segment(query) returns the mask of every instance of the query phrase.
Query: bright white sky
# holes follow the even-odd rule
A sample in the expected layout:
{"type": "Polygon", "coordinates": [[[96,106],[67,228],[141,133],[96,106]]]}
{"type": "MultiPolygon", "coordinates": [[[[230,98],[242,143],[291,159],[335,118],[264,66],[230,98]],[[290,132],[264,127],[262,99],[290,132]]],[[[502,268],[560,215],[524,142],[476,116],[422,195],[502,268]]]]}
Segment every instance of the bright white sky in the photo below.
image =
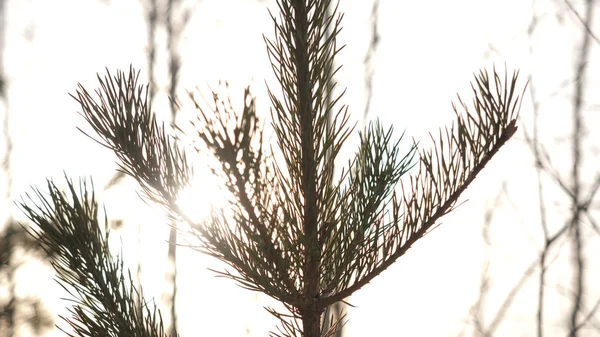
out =
{"type": "MultiPolygon", "coordinates": [[[[29,190],[29,185],[43,186],[45,177],[53,177],[61,184],[63,169],[72,177],[92,176],[99,189],[108,181],[115,167],[113,155],[80,134],[75,126],[85,126],[75,101],[66,94],[73,93],[79,81],[89,89],[96,89],[95,73],[128,68],[131,63],[146,77],[146,34],[142,7],[139,0],[101,0],[9,1],[5,59],[9,85],[11,128],[14,145],[12,163],[15,197],[29,190]]],[[[469,101],[469,83],[473,73],[494,63],[500,68],[522,68],[522,84],[530,70],[549,80],[537,82],[540,97],[549,97],[571,68],[569,56],[577,29],[558,26],[551,13],[534,43],[536,53],[529,57],[526,31],[531,15],[531,3],[520,0],[398,1],[382,0],[379,8],[381,43],[377,51],[374,93],[369,119],[380,118],[387,124],[393,123],[398,135],[406,128],[406,141],[413,137],[428,146],[428,134],[449,123],[453,117],[450,102],[458,91],[469,101]],[[491,43],[500,53],[486,54],[491,43]],[[563,69],[546,75],[548,67],[563,69]]],[[[508,180],[513,206],[504,201],[495,218],[504,225],[494,231],[498,259],[494,275],[510,275],[495,282],[502,289],[507,291],[534,256],[537,232],[523,225],[537,220],[530,199],[535,198],[532,167],[520,135],[504,148],[467,194],[469,200],[389,270],[349,300],[357,309],[350,309],[346,336],[454,336],[460,331],[477,292],[482,259],[481,228],[484,208],[493,206],[502,181],[508,180]],[[525,190],[516,190],[523,184],[531,185],[525,190]],[[527,210],[513,205],[529,205],[527,210]]],[[[181,89],[216,87],[219,79],[229,81],[233,104],[240,104],[244,87],[250,83],[258,99],[258,109],[265,114],[269,107],[264,82],[274,83],[261,34],[272,36],[273,27],[265,5],[276,11],[273,1],[235,0],[200,0],[181,42],[182,58],[181,89]]],[[[206,267],[220,268],[215,261],[188,249],[179,249],[179,319],[181,336],[264,336],[277,322],[261,307],[270,301],[234,285],[230,280],[215,278],[206,267]]],[[[168,228],[160,210],[145,206],[137,197],[135,184],[129,181],[103,195],[109,217],[125,219],[126,227],[115,235],[116,242],[124,242],[123,254],[134,269],[139,255],[144,265],[143,282],[146,294],[155,294],[159,301],[163,286],[168,228]],[[137,244],[137,224],[142,224],[141,256],[137,244]]],[[[363,60],[371,32],[368,22],[372,1],[342,0],[340,7],[345,14],[339,44],[348,44],[337,61],[344,66],[338,75],[339,87],[348,89],[343,102],[349,104],[353,121],[361,121],[364,105],[363,60]]],[[[200,161],[197,166],[199,188],[183,203],[194,216],[202,216],[220,193],[200,161]]],[[[511,323],[499,330],[504,335],[533,333],[532,314],[533,293],[520,299],[524,304],[511,312],[511,323]]],[[[160,116],[168,116],[164,89],[155,106],[160,116]]],[[[530,122],[531,109],[528,99],[523,106],[523,120],[530,122]]],[[[166,84],[166,67],[160,66],[157,79],[166,84]]],[[[341,155],[347,156],[354,151],[354,137],[341,155]]],[[[27,272],[19,288],[24,294],[28,291],[27,272]]],[[[55,309],[63,305],[51,291],[55,309]]],[[[493,308],[500,298],[491,298],[490,304],[493,308]]],[[[60,289],[49,281],[49,289],[60,289]]]]}

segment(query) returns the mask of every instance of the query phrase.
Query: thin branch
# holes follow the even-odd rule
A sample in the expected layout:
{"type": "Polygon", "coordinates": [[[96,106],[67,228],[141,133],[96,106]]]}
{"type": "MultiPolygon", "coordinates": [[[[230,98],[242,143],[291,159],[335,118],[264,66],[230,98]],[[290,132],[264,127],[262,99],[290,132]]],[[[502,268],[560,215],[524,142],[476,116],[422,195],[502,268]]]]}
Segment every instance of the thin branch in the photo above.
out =
{"type": "Polygon", "coordinates": [[[579,13],[573,6],[569,0],[564,0],[565,3],[569,9],[576,17],[586,31],[587,35],[589,35],[596,43],[600,45],[600,40],[591,29],[590,26],[591,22],[588,20],[587,14],[585,19],[581,17],[579,13]]]}

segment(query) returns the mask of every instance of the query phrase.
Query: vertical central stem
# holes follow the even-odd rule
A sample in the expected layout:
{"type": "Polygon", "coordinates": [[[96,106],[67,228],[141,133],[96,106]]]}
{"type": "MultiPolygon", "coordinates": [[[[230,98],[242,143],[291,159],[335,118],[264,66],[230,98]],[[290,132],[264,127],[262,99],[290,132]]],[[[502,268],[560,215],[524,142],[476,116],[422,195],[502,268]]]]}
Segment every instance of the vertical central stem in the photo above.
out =
{"type": "Polygon", "coordinates": [[[308,12],[306,6],[306,0],[293,0],[295,31],[294,39],[295,45],[294,54],[296,65],[298,112],[301,126],[302,176],[302,191],[304,198],[304,217],[303,221],[304,243],[304,257],[303,276],[304,286],[302,307],[300,309],[303,323],[304,337],[320,337],[320,309],[317,307],[320,253],[317,241],[317,213],[316,168],[313,121],[314,117],[312,102],[312,95],[311,72],[308,51],[309,46],[308,37],[308,12]]]}

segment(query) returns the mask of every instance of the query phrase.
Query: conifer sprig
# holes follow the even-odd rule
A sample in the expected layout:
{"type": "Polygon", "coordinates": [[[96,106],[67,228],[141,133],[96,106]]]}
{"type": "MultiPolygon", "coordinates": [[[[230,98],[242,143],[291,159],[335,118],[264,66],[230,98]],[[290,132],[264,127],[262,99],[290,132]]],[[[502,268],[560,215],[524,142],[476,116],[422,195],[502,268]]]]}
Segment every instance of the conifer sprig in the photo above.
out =
{"type": "MultiPolygon", "coordinates": [[[[324,306],[329,305],[347,297],[368,283],[397,260],[401,256],[419,239],[432,229],[441,217],[452,211],[459,197],[496,153],[517,131],[516,120],[522,97],[515,92],[518,72],[514,72],[509,83],[506,73],[503,81],[494,69],[494,85],[490,83],[488,73],[483,71],[475,78],[475,83],[472,87],[474,96],[472,111],[459,96],[462,112],[453,104],[456,117],[456,127],[439,131],[438,137],[430,136],[434,142],[434,149],[427,151],[420,151],[419,170],[416,175],[412,175],[407,185],[402,182],[402,195],[399,199],[395,193],[392,199],[391,214],[380,224],[376,221],[366,222],[375,227],[372,244],[365,243],[362,250],[364,255],[354,261],[356,267],[343,269],[338,273],[341,279],[335,283],[346,287],[322,301],[324,306]]],[[[343,259],[350,250],[346,249],[338,259],[343,259]]]]}
{"type": "Polygon", "coordinates": [[[187,185],[193,172],[187,161],[186,153],[173,143],[173,139],[166,133],[164,124],[159,125],[148,101],[148,86],[138,85],[139,73],[130,68],[128,74],[118,71],[115,77],[109,73],[103,78],[97,75],[100,86],[95,92],[97,97],[92,96],[80,83],[76,95],[71,95],[79,104],[82,109],[80,113],[88,123],[99,138],[95,138],[81,129],[78,129],[100,144],[112,150],[118,156],[120,169],[125,173],[135,178],[151,200],[169,207],[177,197],[180,190],[187,185]]]}
{"type": "Polygon", "coordinates": [[[59,284],[70,294],[74,305],[69,310],[73,317],[62,317],[71,327],[72,333],[60,328],[69,336],[115,336],[166,337],[161,316],[156,306],[147,304],[133,283],[129,273],[126,277],[122,259],[111,254],[108,247],[109,231],[106,217],[102,227],[98,219],[98,207],[93,191],[93,183],[89,189],[85,181],[80,181],[79,191],[67,177],[68,193],[63,193],[51,180],[47,181],[48,195],[36,188],[33,195],[26,194],[27,202],[23,199],[19,205],[27,216],[37,225],[39,229],[29,232],[51,257],[51,264],[56,271],[59,284]],[[104,226],[105,232],[101,233],[104,226]]]}

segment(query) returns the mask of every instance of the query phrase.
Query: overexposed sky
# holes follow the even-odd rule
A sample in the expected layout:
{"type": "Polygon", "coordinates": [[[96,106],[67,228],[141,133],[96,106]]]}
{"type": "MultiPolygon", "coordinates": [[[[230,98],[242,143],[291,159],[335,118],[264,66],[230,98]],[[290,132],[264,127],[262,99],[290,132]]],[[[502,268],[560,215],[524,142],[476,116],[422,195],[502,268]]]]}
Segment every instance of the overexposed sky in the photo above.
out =
{"type": "MultiPolygon", "coordinates": [[[[495,64],[499,70],[521,68],[521,86],[532,72],[539,97],[544,100],[541,131],[556,153],[568,155],[568,144],[552,138],[561,130],[566,138],[570,115],[569,90],[556,93],[573,68],[573,52],[581,32],[573,15],[556,16],[555,12],[565,12],[563,5],[539,0],[535,11],[542,18],[532,41],[526,35],[533,11],[531,1],[515,0],[406,1],[382,0],[379,9],[380,44],[375,57],[374,89],[369,119],[379,118],[396,128],[397,135],[406,130],[406,144],[413,138],[428,146],[430,134],[454,120],[450,103],[458,92],[469,102],[472,73],[495,64]]],[[[62,184],[63,169],[72,177],[92,176],[99,190],[110,178],[116,165],[114,156],[75,129],[85,125],[75,101],[68,96],[80,81],[89,90],[97,88],[96,73],[128,68],[130,64],[142,71],[142,79],[146,78],[146,31],[141,0],[72,0],[38,1],[12,0],[7,5],[7,43],[4,58],[8,80],[11,133],[14,144],[12,162],[14,198],[29,190],[30,184],[42,187],[47,176],[62,184]]],[[[520,132],[496,157],[462,199],[469,201],[443,220],[443,225],[416,245],[389,270],[351,297],[347,336],[455,336],[461,330],[479,288],[479,277],[484,252],[480,234],[485,210],[496,207],[496,226],[492,227],[494,263],[491,268],[499,295],[488,300],[492,311],[534,257],[540,246],[536,212],[533,162],[526,149],[520,132]],[[504,181],[511,197],[494,204],[504,181]]],[[[180,43],[182,62],[180,93],[185,106],[181,116],[192,113],[185,104],[185,90],[197,88],[208,94],[208,87],[216,88],[219,80],[228,80],[233,104],[240,104],[244,87],[251,84],[259,112],[267,116],[270,107],[264,83],[275,84],[262,37],[273,35],[273,25],[266,9],[278,10],[273,1],[239,0],[197,0],[193,14],[180,43]]],[[[262,307],[269,300],[234,285],[232,281],[215,277],[206,267],[221,268],[218,263],[189,249],[179,249],[179,320],[181,336],[265,336],[276,322],[262,307]]],[[[168,231],[162,212],[139,201],[134,183],[128,180],[118,187],[101,195],[111,218],[124,218],[126,226],[114,234],[115,244],[123,243],[126,260],[133,268],[141,256],[144,267],[143,282],[146,294],[155,294],[159,302],[163,287],[168,231]],[[142,227],[141,255],[137,243],[138,223],[142,227]]],[[[369,19],[372,0],[342,0],[339,9],[345,13],[339,44],[347,44],[337,60],[343,66],[337,78],[339,88],[348,88],[342,101],[350,106],[351,121],[361,121],[365,102],[363,59],[370,39],[369,19]]],[[[532,335],[536,284],[530,283],[499,330],[497,336],[532,335]]],[[[220,192],[200,159],[196,165],[198,187],[183,205],[195,216],[201,216],[220,192]]],[[[165,52],[158,54],[157,79],[163,83],[155,107],[158,115],[167,118],[165,52]]],[[[528,95],[522,108],[522,129],[531,128],[531,103],[528,95]]],[[[354,152],[357,137],[352,137],[343,150],[341,164],[354,152]]],[[[567,210],[564,199],[556,198],[556,215],[567,210]]],[[[553,161],[559,169],[568,170],[568,162],[553,161]]],[[[52,305],[58,309],[64,303],[54,299],[52,305]]],[[[548,310],[549,320],[561,313],[548,310]]],[[[568,275],[556,287],[568,285],[568,275]]],[[[593,111],[595,103],[590,95],[589,108],[593,111]]],[[[159,30],[159,40],[164,41],[164,31],[159,30]]],[[[597,89],[595,78],[587,84],[597,89]]],[[[592,61],[589,74],[598,68],[592,61]]],[[[14,208],[16,218],[24,217],[14,208]]],[[[22,286],[26,293],[26,274],[22,286]]],[[[51,289],[60,289],[50,281],[51,289]]]]}

